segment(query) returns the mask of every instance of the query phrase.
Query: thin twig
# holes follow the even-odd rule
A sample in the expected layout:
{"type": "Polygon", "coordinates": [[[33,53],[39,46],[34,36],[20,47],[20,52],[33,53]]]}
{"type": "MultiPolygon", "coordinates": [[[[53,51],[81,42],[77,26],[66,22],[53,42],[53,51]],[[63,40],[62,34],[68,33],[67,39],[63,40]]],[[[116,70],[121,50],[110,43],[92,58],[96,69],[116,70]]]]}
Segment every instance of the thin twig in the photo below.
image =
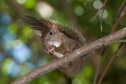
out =
{"type": "Polygon", "coordinates": [[[98,76],[99,70],[100,72],[100,65],[102,60],[102,56],[99,60],[96,71],[94,82],[93,84],[96,84],[98,76]]]}
{"type": "Polygon", "coordinates": [[[120,15],[120,16],[116,22],[113,28],[112,29],[111,33],[112,33],[116,30],[117,26],[126,13],[126,7],[125,5],[124,9],[120,15]]]}
{"type": "Polygon", "coordinates": [[[30,72],[18,79],[11,83],[12,84],[26,84],[42,75],[43,75],[54,70],[58,69],[58,68],[63,66],[82,56],[83,56],[92,52],[95,51],[95,50],[108,45],[112,43],[113,41],[118,40],[124,37],[126,37],[126,27],[116,32],[106,36],[100,39],[86,45],[72,52],[67,55],[64,56],[64,57],[51,62],[52,63],[47,64],[36,69],[30,72]]]}
{"type": "Polygon", "coordinates": [[[114,59],[121,47],[122,47],[123,43],[121,43],[121,44],[118,48],[114,55],[112,57],[107,65],[107,66],[104,71],[98,82],[98,84],[101,84],[101,82],[103,79],[110,66],[114,59]]]}
{"type": "Polygon", "coordinates": [[[95,15],[90,21],[91,21],[95,20],[98,15],[100,11],[103,7],[103,5],[102,5],[95,15]]]}
{"type": "Polygon", "coordinates": [[[101,33],[103,29],[102,26],[102,19],[104,11],[104,7],[103,9],[101,17],[101,21],[100,23],[101,33]]]}
{"type": "Polygon", "coordinates": [[[100,70],[101,63],[103,55],[104,55],[104,50],[105,52],[106,48],[107,47],[103,48],[100,59],[99,59],[97,67],[95,76],[94,80],[94,84],[96,84],[98,76],[98,74],[100,70]]]}
{"type": "Polygon", "coordinates": [[[118,43],[122,42],[122,43],[126,42],[126,38],[125,40],[118,40],[111,42],[114,43],[118,43]]]}
{"type": "Polygon", "coordinates": [[[102,12],[100,25],[101,31],[101,33],[103,29],[102,26],[102,19],[105,8],[107,1],[108,0],[105,0],[104,4],[103,5],[103,11],[102,12]]]}
{"type": "Polygon", "coordinates": [[[120,7],[116,16],[116,18],[117,18],[119,14],[122,9],[122,8],[124,5],[126,1],[126,0],[123,0],[123,1],[120,7]]]}
{"type": "Polygon", "coordinates": [[[105,7],[107,0],[105,0],[103,4],[95,15],[90,21],[93,21],[98,15],[100,11],[101,10],[105,7]]]}

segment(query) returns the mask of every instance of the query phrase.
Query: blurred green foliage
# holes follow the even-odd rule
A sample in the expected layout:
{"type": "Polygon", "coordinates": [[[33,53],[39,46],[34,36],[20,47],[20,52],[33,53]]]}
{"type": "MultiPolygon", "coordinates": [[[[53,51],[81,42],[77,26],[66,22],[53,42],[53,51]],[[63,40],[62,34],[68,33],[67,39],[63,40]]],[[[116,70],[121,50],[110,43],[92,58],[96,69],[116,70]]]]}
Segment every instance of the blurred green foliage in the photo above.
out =
{"type": "Polygon", "coordinates": [[[36,1],[34,0],[26,0],[26,2],[24,4],[25,7],[29,9],[31,9],[35,7],[36,1]]]}
{"type": "MultiPolygon", "coordinates": [[[[97,7],[99,7],[99,4],[104,2],[104,0],[64,0],[71,8],[71,10],[65,8],[61,2],[61,0],[0,0],[0,84],[8,84],[27,73],[38,67],[46,64],[50,62],[50,57],[46,54],[44,52],[43,46],[41,42],[40,37],[34,34],[34,32],[27,27],[20,23],[20,16],[25,15],[29,15],[34,17],[50,19],[60,23],[65,26],[68,25],[72,25],[72,20],[70,20],[70,17],[75,18],[77,22],[77,23],[81,28],[86,39],[87,39],[87,43],[88,43],[109,34],[115,23],[118,18],[116,18],[116,15],[123,1],[124,0],[108,0],[108,1],[105,8],[106,14],[105,12],[103,16],[104,16],[102,24],[103,28],[103,32],[100,31],[100,15],[99,13],[95,20],[91,22],[90,20],[94,17],[98,10],[97,7]],[[73,15],[68,16],[68,11],[72,12],[73,15]],[[96,5],[93,4],[97,1],[96,5]]],[[[99,58],[102,49],[100,49],[96,51],[95,52],[92,56],[91,62],[88,63],[85,67],[82,73],[73,77],[70,77],[65,75],[57,70],[53,71],[38,78],[29,83],[30,84],[69,84],[71,81],[71,84],[93,84],[94,76],[95,76],[96,68],[99,58]]],[[[117,55],[104,79],[102,84],[126,84],[126,57],[125,53],[126,49],[125,44],[121,49],[117,55]]],[[[108,47],[108,48],[103,58],[102,65],[101,63],[100,75],[101,75],[105,68],[112,55],[115,53],[120,43],[115,43],[108,47]]],[[[117,29],[118,30],[126,26],[125,21],[126,23],[126,16],[124,16],[118,26],[117,29]]]]}

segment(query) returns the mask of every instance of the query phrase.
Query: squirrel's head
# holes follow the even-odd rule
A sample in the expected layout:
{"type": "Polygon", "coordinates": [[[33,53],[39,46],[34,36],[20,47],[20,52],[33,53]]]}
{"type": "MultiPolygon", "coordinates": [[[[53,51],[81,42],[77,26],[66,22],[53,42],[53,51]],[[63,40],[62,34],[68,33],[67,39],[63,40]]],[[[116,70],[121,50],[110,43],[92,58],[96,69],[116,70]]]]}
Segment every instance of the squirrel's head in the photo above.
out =
{"type": "Polygon", "coordinates": [[[41,36],[41,38],[45,45],[47,44],[51,45],[55,45],[56,47],[59,46],[59,42],[60,38],[61,35],[59,34],[61,34],[58,29],[58,25],[57,27],[56,23],[42,19],[38,19],[33,17],[28,16],[24,16],[20,18],[22,19],[21,20],[27,25],[32,26],[29,28],[32,28],[37,35],[41,36]]]}
{"type": "Polygon", "coordinates": [[[57,47],[59,47],[61,45],[62,39],[63,34],[59,31],[57,25],[54,23],[52,23],[52,26],[48,32],[43,40],[44,44],[47,45],[51,45],[57,47]]]}

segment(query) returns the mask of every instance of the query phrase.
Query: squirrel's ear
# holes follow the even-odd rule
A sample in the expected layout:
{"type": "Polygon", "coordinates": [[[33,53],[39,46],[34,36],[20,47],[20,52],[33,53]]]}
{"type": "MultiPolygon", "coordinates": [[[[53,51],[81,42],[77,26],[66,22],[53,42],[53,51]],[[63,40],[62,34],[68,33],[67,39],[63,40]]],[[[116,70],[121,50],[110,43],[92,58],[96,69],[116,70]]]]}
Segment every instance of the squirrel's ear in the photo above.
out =
{"type": "Polygon", "coordinates": [[[57,32],[58,31],[57,26],[55,23],[52,23],[52,27],[55,32],[57,32]]]}

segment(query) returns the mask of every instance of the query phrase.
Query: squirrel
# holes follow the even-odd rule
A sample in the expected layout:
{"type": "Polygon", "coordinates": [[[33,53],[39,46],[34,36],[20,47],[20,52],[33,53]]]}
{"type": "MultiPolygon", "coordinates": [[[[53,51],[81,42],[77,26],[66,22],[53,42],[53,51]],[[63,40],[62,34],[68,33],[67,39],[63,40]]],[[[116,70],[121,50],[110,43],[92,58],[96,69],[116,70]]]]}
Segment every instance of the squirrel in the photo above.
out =
{"type": "MultiPolygon", "coordinates": [[[[53,61],[57,59],[61,58],[68,55],[65,54],[67,54],[74,51],[75,50],[85,45],[85,39],[80,32],[79,32],[75,29],[70,28],[66,27],[64,27],[60,25],[57,23],[53,22],[43,19],[38,19],[30,16],[26,16],[22,18],[21,18],[23,22],[30,26],[32,29],[36,31],[39,36],[40,34],[43,43],[46,47],[46,51],[51,57],[51,61],[53,61]]],[[[69,75],[75,75],[81,73],[83,69],[87,62],[88,58],[88,56],[83,56],[73,61],[66,65],[59,68],[58,70],[69,75]]]]}

